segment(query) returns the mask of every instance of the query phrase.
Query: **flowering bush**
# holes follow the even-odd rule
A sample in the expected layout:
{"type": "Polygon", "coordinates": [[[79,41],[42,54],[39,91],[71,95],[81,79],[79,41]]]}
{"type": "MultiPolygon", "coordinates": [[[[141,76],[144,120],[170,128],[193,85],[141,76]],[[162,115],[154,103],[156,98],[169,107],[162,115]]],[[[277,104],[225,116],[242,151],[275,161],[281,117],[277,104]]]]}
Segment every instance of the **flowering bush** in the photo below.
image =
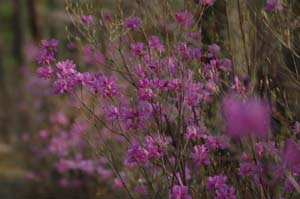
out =
{"type": "MultiPolygon", "coordinates": [[[[100,19],[97,15],[80,15],[74,23],[83,36],[74,43],[85,46],[84,54],[87,58],[83,65],[92,63],[93,67],[84,67],[69,58],[60,60],[56,56],[58,42],[54,40],[43,40],[38,58],[39,67],[38,72],[40,76],[52,82],[54,93],[68,95],[72,101],[78,105],[81,114],[87,119],[86,123],[96,128],[92,135],[85,137],[94,147],[94,153],[100,156],[86,160],[79,132],[88,132],[87,128],[81,126],[55,134],[47,145],[49,153],[55,153],[59,158],[55,165],[58,172],[76,170],[95,177],[97,171],[104,178],[110,178],[111,185],[116,189],[124,189],[130,198],[145,196],[152,198],[188,199],[201,197],[221,199],[248,198],[278,198],[299,192],[299,162],[300,147],[296,138],[299,133],[299,122],[295,124],[288,134],[289,139],[279,139],[272,124],[273,111],[276,107],[270,97],[264,94],[259,95],[253,82],[241,81],[235,72],[235,67],[220,45],[203,41],[199,23],[202,19],[202,14],[198,15],[198,11],[204,12],[216,2],[200,0],[194,9],[165,13],[161,21],[156,21],[140,10],[140,16],[130,16],[123,18],[123,14],[112,16],[106,10],[100,19]],[[105,35],[107,39],[100,45],[97,40],[97,34],[105,35]],[[95,132],[100,132],[100,136],[95,136],[95,132]],[[103,162],[98,160],[104,158],[103,162]]],[[[281,1],[266,1],[266,9],[270,11],[282,9],[281,1]]],[[[43,138],[49,136],[46,130],[39,134],[43,138]]],[[[69,12],[74,12],[72,3],[68,2],[69,12]]]]}

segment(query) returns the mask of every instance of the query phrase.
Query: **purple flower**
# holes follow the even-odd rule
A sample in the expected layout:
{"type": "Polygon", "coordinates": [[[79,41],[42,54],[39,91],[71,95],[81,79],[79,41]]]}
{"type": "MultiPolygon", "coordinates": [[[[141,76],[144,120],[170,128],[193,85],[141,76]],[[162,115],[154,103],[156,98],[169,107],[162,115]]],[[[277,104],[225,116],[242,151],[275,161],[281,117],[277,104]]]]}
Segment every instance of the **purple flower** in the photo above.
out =
{"type": "Polygon", "coordinates": [[[154,98],[155,96],[155,94],[151,88],[142,88],[144,89],[139,89],[138,94],[140,100],[150,100],[154,98]]]}
{"type": "Polygon", "coordinates": [[[48,64],[50,62],[56,61],[54,56],[57,50],[58,42],[58,41],[54,39],[49,39],[51,40],[43,40],[41,41],[41,45],[39,53],[37,57],[38,63],[41,64],[48,64]]]}
{"type": "Polygon", "coordinates": [[[202,39],[202,33],[200,32],[191,32],[187,34],[187,39],[190,41],[201,41],[202,39]]]}
{"type": "Polygon", "coordinates": [[[220,53],[220,46],[216,44],[211,44],[213,45],[209,45],[208,48],[208,57],[218,57],[220,53]]]}
{"type": "Polygon", "coordinates": [[[146,149],[145,149],[139,144],[135,142],[136,143],[132,143],[128,151],[128,157],[127,162],[130,164],[136,164],[141,165],[146,163],[148,159],[147,160],[148,153],[146,149]]]}
{"type": "Polygon", "coordinates": [[[42,78],[49,79],[53,77],[53,73],[54,73],[52,68],[49,66],[42,66],[38,68],[38,75],[42,78]]]}
{"type": "Polygon", "coordinates": [[[165,137],[161,135],[156,135],[154,136],[146,136],[145,140],[146,148],[148,154],[148,158],[159,158],[163,155],[165,150],[167,146],[171,141],[172,140],[168,137],[165,137]]]}
{"type": "Polygon", "coordinates": [[[259,173],[260,172],[260,168],[253,162],[242,162],[244,163],[240,163],[240,175],[243,176],[253,176],[259,173]]]}
{"type": "Polygon", "coordinates": [[[154,49],[161,53],[161,51],[162,53],[165,49],[160,40],[158,36],[151,36],[148,40],[148,44],[151,49],[154,49]]]}
{"type": "Polygon", "coordinates": [[[144,43],[139,42],[137,43],[130,44],[132,45],[130,46],[132,51],[134,55],[140,56],[143,55],[144,51],[144,43]]]}
{"type": "Polygon", "coordinates": [[[171,195],[171,199],[192,199],[192,198],[188,193],[188,187],[186,186],[180,185],[177,185],[173,186],[171,195]]]}
{"type": "Polygon", "coordinates": [[[39,131],[39,134],[40,138],[45,139],[49,137],[49,131],[42,129],[44,130],[39,131]]]}
{"type": "Polygon", "coordinates": [[[278,10],[278,11],[282,10],[283,6],[282,8],[281,0],[267,0],[265,6],[267,10],[271,11],[278,10]]]}
{"type": "Polygon", "coordinates": [[[178,52],[183,58],[184,59],[188,60],[199,59],[201,58],[201,49],[199,49],[199,48],[188,45],[184,42],[180,42],[177,44],[177,48],[178,52]]]}
{"type": "Polygon", "coordinates": [[[242,99],[236,96],[228,96],[223,99],[222,104],[223,117],[224,119],[226,129],[226,133],[232,137],[239,138],[245,136],[253,135],[257,137],[266,137],[269,133],[270,129],[271,117],[271,110],[269,104],[265,101],[261,99],[255,98],[242,99]]]}
{"type": "Polygon", "coordinates": [[[227,71],[231,71],[232,69],[232,61],[230,59],[226,58],[221,60],[220,61],[220,69],[226,72],[227,71]]]}
{"type": "Polygon", "coordinates": [[[133,29],[137,29],[141,28],[141,19],[138,17],[129,17],[127,18],[126,18],[124,23],[124,27],[128,29],[129,28],[133,29]]]}
{"type": "Polygon", "coordinates": [[[183,12],[179,12],[175,14],[176,21],[178,24],[186,26],[190,26],[193,22],[193,18],[191,14],[190,14],[187,10],[183,12]]]}
{"type": "Polygon", "coordinates": [[[115,96],[119,94],[118,89],[118,88],[115,77],[110,77],[104,76],[100,74],[94,74],[94,75],[87,73],[85,73],[82,79],[82,84],[85,85],[89,86],[90,90],[95,93],[100,93],[103,97],[104,98],[111,97],[115,96]]]}
{"type": "Polygon", "coordinates": [[[113,182],[113,184],[114,188],[115,188],[119,189],[123,187],[123,184],[121,179],[119,178],[115,178],[113,182]]]}
{"type": "Polygon", "coordinates": [[[188,125],[187,130],[185,135],[186,139],[192,139],[190,140],[198,139],[202,138],[205,134],[205,129],[201,127],[192,126],[189,126],[188,125]]]}
{"type": "Polygon", "coordinates": [[[237,92],[241,94],[245,93],[246,92],[246,88],[243,84],[236,75],[234,78],[234,83],[231,87],[231,89],[232,89],[237,92]]]}
{"type": "Polygon", "coordinates": [[[203,145],[197,145],[192,149],[194,149],[193,158],[194,163],[196,163],[198,165],[203,166],[201,165],[206,165],[210,164],[210,162],[209,155],[205,146],[203,145]]]}
{"type": "Polygon", "coordinates": [[[283,161],[287,167],[291,169],[295,168],[300,165],[300,145],[298,143],[293,140],[289,139],[286,143],[285,148],[283,152],[283,158],[282,156],[283,161]]]}
{"type": "Polygon", "coordinates": [[[109,11],[105,10],[102,12],[102,20],[104,24],[106,24],[110,22],[110,15],[109,11]]]}
{"type": "Polygon", "coordinates": [[[42,40],[41,42],[41,46],[44,50],[45,49],[50,52],[55,53],[57,50],[58,42],[59,41],[55,39],[52,39],[48,40],[42,40]]]}
{"type": "Polygon", "coordinates": [[[222,137],[207,136],[206,139],[206,146],[210,149],[225,149],[227,144],[226,139],[227,138],[220,136],[222,137]]]}
{"type": "Polygon", "coordinates": [[[207,178],[206,187],[209,189],[215,189],[226,188],[227,186],[226,182],[227,180],[227,176],[222,175],[219,175],[215,176],[210,176],[207,178]]]}
{"type": "Polygon", "coordinates": [[[261,156],[264,150],[264,148],[263,144],[259,142],[260,143],[256,143],[255,148],[258,155],[261,156]]]}
{"type": "Polygon", "coordinates": [[[212,6],[215,2],[215,0],[199,0],[199,3],[202,5],[212,6]]]}
{"type": "Polygon", "coordinates": [[[99,65],[103,65],[105,62],[105,57],[102,52],[98,51],[97,51],[95,52],[94,53],[94,58],[97,64],[98,63],[99,65]]]}
{"type": "Polygon", "coordinates": [[[54,93],[57,94],[61,94],[65,92],[69,92],[73,90],[74,86],[75,85],[74,80],[70,79],[57,79],[54,83],[54,93]]]}
{"type": "Polygon", "coordinates": [[[81,19],[81,23],[87,25],[94,25],[95,23],[93,16],[89,15],[83,15],[85,16],[81,16],[80,21],[81,19]]]}
{"type": "Polygon", "coordinates": [[[215,197],[213,198],[218,199],[236,199],[235,192],[235,188],[233,186],[229,186],[231,187],[219,188],[215,191],[215,197]]]}
{"type": "Polygon", "coordinates": [[[76,69],[76,65],[74,64],[72,60],[68,60],[67,58],[67,60],[59,62],[56,64],[57,72],[57,76],[60,78],[62,78],[70,76],[75,74],[76,73],[77,73],[76,69]]]}

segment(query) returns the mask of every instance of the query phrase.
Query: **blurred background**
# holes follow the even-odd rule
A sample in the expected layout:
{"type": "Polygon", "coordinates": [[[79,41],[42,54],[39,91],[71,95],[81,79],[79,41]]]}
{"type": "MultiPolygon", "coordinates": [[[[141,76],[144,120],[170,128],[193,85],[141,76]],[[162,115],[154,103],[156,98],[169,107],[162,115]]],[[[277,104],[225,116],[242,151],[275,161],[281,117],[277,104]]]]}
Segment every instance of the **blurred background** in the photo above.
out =
{"type": "Polygon", "coordinates": [[[43,82],[35,75],[36,71],[36,59],[37,47],[41,39],[46,38],[55,38],[63,42],[67,40],[65,28],[70,21],[65,9],[65,4],[63,0],[0,0],[0,19],[1,23],[0,28],[0,199],[26,199],[63,198],[67,199],[72,198],[86,198],[88,194],[84,190],[60,188],[51,183],[31,181],[28,166],[28,162],[26,152],[26,147],[20,145],[22,135],[36,131],[49,112],[49,109],[53,108],[53,103],[51,106],[51,96],[47,94],[47,83],[43,82]]]}

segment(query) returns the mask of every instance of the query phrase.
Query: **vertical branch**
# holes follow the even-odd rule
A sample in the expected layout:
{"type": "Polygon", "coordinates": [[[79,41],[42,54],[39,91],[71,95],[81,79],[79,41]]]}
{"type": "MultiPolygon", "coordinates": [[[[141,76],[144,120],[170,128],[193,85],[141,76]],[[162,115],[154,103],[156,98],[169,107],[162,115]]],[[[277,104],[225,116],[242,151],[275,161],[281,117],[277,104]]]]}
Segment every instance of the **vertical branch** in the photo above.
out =
{"type": "Polygon", "coordinates": [[[13,49],[13,53],[16,59],[16,63],[20,65],[23,61],[23,57],[22,48],[23,44],[22,25],[22,18],[21,11],[22,7],[21,2],[20,0],[13,0],[13,22],[14,34],[13,49]]]}
{"type": "Polygon", "coordinates": [[[250,68],[250,64],[249,60],[247,47],[246,42],[246,36],[244,26],[244,15],[242,13],[246,14],[246,4],[244,0],[243,3],[243,8],[241,7],[240,0],[237,0],[237,4],[238,10],[239,20],[240,30],[242,38],[244,52],[245,60],[247,66],[247,70],[249,77],[251,74],[250,68]]]}
{"type": "Polygon", "coordinates": [[[250,66],[249,58],[248,53],[249,53],[247,49],[248,43],[247,39],[248,23],[246,24],[244,20],[240,18],[243,18],[242,13],[248,13],[247,11],[246,2],[247,1],[243,0],[241,4],[239,0],[235,1],[231,0],[230,1],[226,1],[226,9],[228,25],[228,29],[229,37],[228,35],[229,42],[228,42],[231,49],[231,52],[234,65],[235,64],[234,68],[237,75],[242,76],[249,74],[250,66]]]}
{"type": "Polygon", "coordinates": [[[40,40],[40,32],[38,24],[38,20],[37,5],[36,0],[28,0],[27,3],[28,3],[29,19],[29,26],[31,34],[33,38],[36,42],[40,40]]]}

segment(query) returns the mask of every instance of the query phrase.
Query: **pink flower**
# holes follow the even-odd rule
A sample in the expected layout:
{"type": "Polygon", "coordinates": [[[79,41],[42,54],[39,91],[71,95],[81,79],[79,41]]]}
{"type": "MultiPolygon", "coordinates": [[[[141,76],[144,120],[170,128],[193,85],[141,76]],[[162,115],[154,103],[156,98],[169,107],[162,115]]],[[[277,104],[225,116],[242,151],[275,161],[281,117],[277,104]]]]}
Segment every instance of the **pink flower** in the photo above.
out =
{"type": "Polygon", "coordinates": [[[49,137],[49,132],[46,130],[43,130],[39,131],[39,136],[43,139],[45,139],[49,137]]]}
{"type": "Polygon", "coordinates": [[[175,14],[176,21],[178,24],[186,26],[190,26],[193,22],[193,18],[191,14],[190,14],[187,10],[183,12],[179,12],[175,14]]]}
{"type": "Polygon", "coordinates": [[[215,2],[215,0],[199,0],[199,3],[202,5],[212,6],[215,2]]]}
{"type": "Polygon", "coordinates": [[[104,10],[102,13],[102,20],[104,24],[105,24],[109,23],[111,19],[110,18],[110,14],[108,10],[104,10]]]}
{"type": "Polygon", "coordinates": [[[154,98],[155,96],[155,95],[152,89],[150,88],[145,88],[143,89],[139,89],[138,96],[139,94],[139,99],[142,100],[150,100],[154,98]]]}
{"type": "Polygon", "coordinates": [[[246,92],[246,88],[243,84],[242,81],[241,83],[239,79],[236,75],[234,78],[234,83],[231,87],[231,89],[232,89],[237,92],[241,94],[245,93],[246,92]]]}
{"type": "Polygon", "coordinates": [[[208,48],[208,57],[218,57],[220,53],[220,46],[216,44],[211,44],[213,45],[209,45],[208,48]]]}
{"type": "Polygon", "coordinates": [[[124,26],[126,28],[137,29],[141,28],[141,19],[138,17],[129,17],[125,19],[124,26]]]}
{"type": "Polygon", "coordinates": [[[211,136],[207,136],[206,139],[206,143],[205,145],[210,149],[225,149],[227,145],[227,141],[225,137],[220,136],[220,137],[211,136]]]}
{"type": "Polygon", "coordinates": [[[162,53],[165,49],[158,36],[151,36],[148,40],[148,44],[151,49],[154,49],[161,53],[161,51],[162,53]]]}
{"type": "Polygon", "coordinates": [[[120,178],[115,178],[113,183],[114,187],[115,188],[119,189],[123,187],[123,184],[120,178]]]}
{"type": "Polygon", "coordinates": [[[69,77],[67,76],[73,75],[78,72],[76,70],[76,65],[74,64],[72,60],[67,60],[69,59],[62,61],[57,63],[56,65],[57,71],[57,76],[60,78],[69,77]]]}
{"type": "Polygon", "coordinates": [[[161,135],[157,135],[153,136],[146,136],[145,141],[146,146],[145,147],[147,151],[148,157],[149,158],[160,158],[164,153],[168,144],[172,141],[171,140],[169,137],[165,137],[161,135]]]}
{"type": "Polygon", "coordinates": [[[52,68],[53,67],[47,66],[42,66],[38,68],[38,75],[42,78],[49,79],[53,77],[54,72],[52,68]]]}
{"type": "Polygon", "coordinates": [[[139,43],[135,43],[131,44],[131,49],[134,55],[138,55],[139,56],[143,55],[144,51],[144,43],[138,42],[139,43]]]}
{"type": "Polygon", "coordinates": [[[41,41],[41,45],[39,53],[37,59],[39,64],[47,64],[51,62],[55,61],[55,57],[54,56],[57,50],[58,42],[58,41],[54,39],[49,39],[51,40],[43,40],[41,41]]]}
{"type": "Polygon", "coordinates": [[[185,136],[187,140],[188,139],[192,139],[190,140],[198,139],[202,138],[205,134],[205,129],[201,127],[192,126],[188,126],[186,132],[185,136]]]}
{"type": "Polygon", "coordinates": [[[80,21],[81,19],[81,23],[87,25],[85,24],[90,25],[94,25],[95,23],[94,19],[92,15],[83,15],[85,16],[81,16],[80,21]]]}
{"type": "Polygon", "coordinates": [[[97,50],[94,54],[94,56],[96,63],[100,64],[98,65],[103,65],[105,62],[105,57],[102,52],[98,51],[97,50]]]}
{"type": "Polygon", "coordinates": [[[171,199],[192,199],[192,198],[188,193],[188,187],[186,186],[180,185],[177,185],[173,186],[171,195],[171,199]]]}
{"type": "Polygon", "coordinates": [[[258,167],[254,162],[242,162],[244,163],[240,163],[240,175],[243,176],[253,176],[259,173],[260,171],[259,165],[258,167]]]}
{"type": "Polygon", "coordinates": [[[256,143],[255,148],[258,155],[261,156],[264,150],[264,147],[262,143],[256,143]]]}
{"type": "Polygon", "coordinates": [[[227,182],[227,176],[222,175],[219,175],[215,176],[209,176],[206,183],[206,187],[209,189],[216,189],[223,188],[227,187],[226,180],[227,182]]]}
{"type": "Polygon", "coordinates": [[[127,162],[131,164],[137,164],[139,165],[144,164],[146,163],[148,159],[147,160],[148,153],[146,149],[145,149],[137,143],[132,143],[128,151],[128,157],[127,162]]]}
{"type": "Polygon", "coordinates": [[[196,163],[196,164],[201,166],[204,165],[209,165],[210,163],[209,155],[205,146],[203,145],[197,145],[192,149],[194,149],[193,158],[194,163],[196,163]]]}
{"type": "Polygon", "coordinates": [[[281,0],[267,0],[266,3],[265,7],[266,7],[267,10],[271,11],[278,10],[278,11],[282,10],[283,6],[282,8],[281,0]]]}
{"type": "Polygon", "coordinates": [[[192,41],[201,41],[202,39],[202,32],[191,32],[187,34],[187,40],[192,41]]]}
{"type": "Polygon", "coordinates": [[[284,148],[283,154],[283,158],[282,156],[283,161],[286,165],[288,168],[292,169],[298,167],[296,166],[300,166],[300,145],[296,142],[290,139],[286,142],[285,150],[284,148]]]}
{"type": "Polygon", "coordinates": [[[245,136],[253,135],[257,137],[265,137],[269,134],[271,121],[271,110],[269,105],[266,101],[256,98],[241,99],[235,96],[228,96],[223,99],[222,104],[223,117],[224,119],[226,129],[226,133],[232,137],[239,138],[245,136]]]}

